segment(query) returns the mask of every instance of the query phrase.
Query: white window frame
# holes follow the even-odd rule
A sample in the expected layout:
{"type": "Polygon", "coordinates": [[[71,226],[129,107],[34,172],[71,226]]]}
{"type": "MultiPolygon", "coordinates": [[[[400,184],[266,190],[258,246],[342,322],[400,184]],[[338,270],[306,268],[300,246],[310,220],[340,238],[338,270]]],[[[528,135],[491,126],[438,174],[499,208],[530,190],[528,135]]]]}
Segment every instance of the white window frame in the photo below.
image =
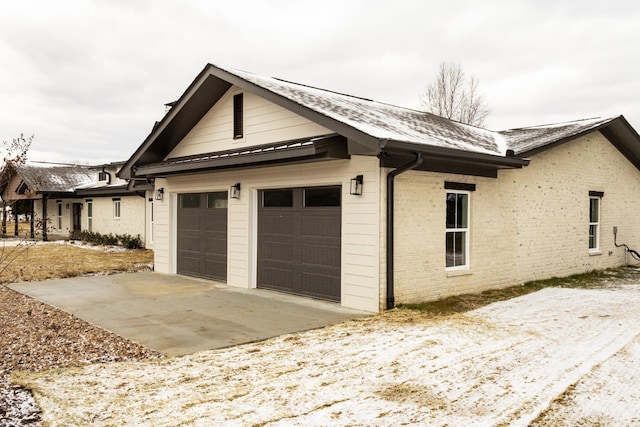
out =
{"type": "Polygon", "coordinates": [[[600,250],[601,208],[602,205],[600,196],[590,196],[589,199],[589,239],[588,237],[589,251],[592,252],[599,252],[600,250]],[[591,215],[592,209],[592,202],[596,201],[597,207],[597,218],[593,219],[591,215]],[[595,241],[595,245],[592,247],[592,236],[595,241]]]}
{"type": "Polygon", "coordinates": [[[87,208],[87,227],[89,232],[92,232],[93,208],[93,202],[92,200],[88,200],[87,202],[86,200],[87,208]]]}
{"type": "MultiPolygon", "coordinates": [[[[446,270],[449,271],[469,269],[470,263],[470,225],[471,217],[470,219],[471,207],[471,191],[455,190],[447,190],[446,195],[445,204],[446,204],[450,194],[459,195],[464,195],[467,197],[466,216],[466,227],[460,227],[446,228],[445,237],[445,256],[447,256],[447,252],[446,243],[449,233],[464,233],[464,264],[448,266],[446,266],[446,270]]],[[[446,216],[447,214],[445,209],[445,225],[447,220],[446,216]]]]}
{"type": "Polygon", "coordinates": [[[149,242],[153,244],[154,234],[154,199],[150,197],[149,201],[150,219],[149,238],[149,242]]]}
{"type": "Polygon", "coordinates": [[[121,217],[121,200],[119,199],[115,199],[117,200],[113,200],[113,207],[114,219],[120,219],[121,217]]]}

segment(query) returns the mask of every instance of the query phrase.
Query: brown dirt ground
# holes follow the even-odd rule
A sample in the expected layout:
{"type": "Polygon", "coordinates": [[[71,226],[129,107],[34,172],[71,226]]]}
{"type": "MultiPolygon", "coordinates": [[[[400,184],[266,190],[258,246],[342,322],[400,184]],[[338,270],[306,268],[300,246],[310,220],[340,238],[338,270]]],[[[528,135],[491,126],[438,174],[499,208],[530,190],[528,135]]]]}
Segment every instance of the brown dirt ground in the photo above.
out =
{"type": "Polygon", "coordinates": [[[149,270],[153,255],[151,251],[112,251],[83,249],[69,245],[48,244],[23,246],[14,248],[6,247],[0,253],[0,426],[41,425],[38,407],[28,391],[9,384],[8,377],[12,370],[37,371],[59,367],[79,366],[84,364],[163,357],[159,353],[76,318],[67,313],[9,289],[1,284],[21,280],[41,280],[54,277],[67,277],[90,274],[110,274],[116,272],[149,270]],[[10,256],[15,260],[9,264],[10,256]]]}

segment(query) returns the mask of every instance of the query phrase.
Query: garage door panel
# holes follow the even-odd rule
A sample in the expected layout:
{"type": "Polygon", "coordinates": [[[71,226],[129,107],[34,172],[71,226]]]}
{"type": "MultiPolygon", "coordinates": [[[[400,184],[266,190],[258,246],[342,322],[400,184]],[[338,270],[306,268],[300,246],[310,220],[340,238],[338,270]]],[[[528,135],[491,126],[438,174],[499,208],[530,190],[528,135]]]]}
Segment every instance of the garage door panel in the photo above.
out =
{"type": "Polygon", "coordinates": [[[292,244],[292,242],[265,242],[261,245],[262,251],[264,255],[262,259],[267,262],[272,261],[277,261],[292,262],[296,257],[297,245],[292,244]]]}
{"type": "Polygon", "coordinates": [[[317,265],[328,266],[339,269],[340,267],[340,247],[336,245],[333,251],[328,250],[328,245],[322,245],[304,244],[302,247],[302,262],[307,265],[317,265]]]}
{"type": "Polygon", "coordinates": [[[300,232],[298,224],[300,219],[292,215],[292,211],[290,211],[285,214],[266,214],[261,218],[265,237],[266,236],[290,236],[299,235],[300,232]]]}
{"type": "Polygon", "coordinates": [[[183,194],[179,195],[178,203],[177,228],[178,239],[177,250],[177,273],[217,280],[226,281],[227,267],[227,192],[205,193],[183,194]]]}
{"type": "Polygon", "coordinates": [[[327,237],[331,236],[339,238],[340,236],[341,222],[341,217],[335,217],[335,213],[333,213],[334,217],[329,217],[326,215],[314,214],[309,216],[305,215],[302,219],[302,236],[307,237],[316,236],[327,237]]]}
{"type": "Polygon", "coordinates": [[[340,279],[330,276],[305,272],[302,275],[302,294],[312,297],[327,299],[340,302],[340,295],[334,295],[336,289],[340,289],[340,279]]]}
{"type": "Polygon", "coordinates": [[[268,190],[261,192],[259,201],[268,200],[271,205],[261,204],[258,209],[258,287],[335,301],[340,301],[341,287],[341,228],[340,187],[319,187],[311,189],[300,188],[280,190],[268,190]],[[287,207],[282,207],[266,197],[266,193],[279,195],[281,193],[287,195],[287,207]]]}
{"type": "Polygon", "coordinates": [[[204,245],[205,245],[204,249],[205,253],[210,254],[218,254],[223,256],[226,251],[227,243],[226,236],[216,236],[214,237],[208,237],[204,238],[204,245]]]}
{"type": "Polygon", "coordinates": [[[180,240],[181,250],[186,253],[187,252],[193,252],[197,253],[200,252],[201,245],[201,241],[199,236],[191,236],[181,235],[180,240]]]}
{"type": "Polygon", "coordinates": [[[264,267],[261,273],[261,288],[283,291],[290,291],[290,287],[285,284],[295,281],[295,273],[290,269],[286,268],[264,267]]]}
{"type": "Polygon", "coordinates": [[[200,267],[200,260],[199,256],[197,257],[190,257],[185,255],[182,259],[181,270],[180,274],[191,275],[189,276],[197,275],[200,267]]]}
{"type": "Polygon", "coordinates": [[[226,216],[222,217],[214,218],[208,218],[205,222],[204,228],[208,233],[213,232],[217,232],[226,235],[227,229],[226,224],[225,226],[226,220],[226,216]]]}
{"type": "Polygon", "coordinates": [[[221,259],[217,260],[213,259],[205,260],[205,275],[208,277],[219,277],[226,276],[227,264],[226,259],[221,259]]]}

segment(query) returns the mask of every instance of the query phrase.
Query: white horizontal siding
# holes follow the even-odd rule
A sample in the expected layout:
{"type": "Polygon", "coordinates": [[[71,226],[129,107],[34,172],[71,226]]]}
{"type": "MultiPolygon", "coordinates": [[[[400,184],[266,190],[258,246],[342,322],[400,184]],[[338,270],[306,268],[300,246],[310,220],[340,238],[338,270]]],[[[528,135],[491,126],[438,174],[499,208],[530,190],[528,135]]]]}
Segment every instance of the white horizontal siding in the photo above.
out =
{"type": "Polygon", "coordinates": [[[156,237],[154,241],[154,248],[156,255],[156,267],[158,271],[175,273],[175,225],[177,193],[225,191],[234,183],[240,182],[242,186],[240,199],[230,199],[228,207],[228,285],[249,288],[256,286],[257,218],[258,190],[265,189],[338,184],[342,186],[342,246],[341,253],[342,289],[341,302],[343,306],[375,312],[379,310],[380,305],[378,255],[380,251],[378,233],[379,228],[378,161],[375,157],[354,156],[351,160],[340,160],[306,164],[180,176],[156,181],[156,186],[165,187],[165,200],[156,204],[156,237]],[[349,195],[350,179],[360,174],[364,174],[364,194],[360,196],[349,195]]]}
{"type": "Polygon", "coordinates": [[[239,88],[234,86],[213,106],[166,158],[170,158],[235,149],[327,134],[332,133],[332,131],[251,93],[244,92],[239,88]],[[240,139],[233,139],[233,94],[244,93],[244,137],[240,139]]]}

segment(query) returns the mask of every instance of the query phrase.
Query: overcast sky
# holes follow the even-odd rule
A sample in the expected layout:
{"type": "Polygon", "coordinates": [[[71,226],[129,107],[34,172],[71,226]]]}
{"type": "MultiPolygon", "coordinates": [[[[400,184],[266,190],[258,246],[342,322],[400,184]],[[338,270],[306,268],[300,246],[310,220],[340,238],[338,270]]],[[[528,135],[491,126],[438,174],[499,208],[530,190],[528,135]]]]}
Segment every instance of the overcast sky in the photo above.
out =
{"type": "Polygon", "coordinates": [[[492,110],[487,127],[497,130],[600,116],[623,115],[640,132],[640,4],[636,0],[580,1],[534,0],[527,1],[331,0],[208,1],[114,0],[3,1],[0,10],[0,141],[10,141],[21,133],[36,136],[29,156],[30,160],[94,163],[126,160],[148,135],[154,122],[163,116],[164,104],[178,98],[207,63],[282,78],[412,108],[419,107],[419,97],[443,61],[458,62],[467,74],[475,76],[492,110]]]}

